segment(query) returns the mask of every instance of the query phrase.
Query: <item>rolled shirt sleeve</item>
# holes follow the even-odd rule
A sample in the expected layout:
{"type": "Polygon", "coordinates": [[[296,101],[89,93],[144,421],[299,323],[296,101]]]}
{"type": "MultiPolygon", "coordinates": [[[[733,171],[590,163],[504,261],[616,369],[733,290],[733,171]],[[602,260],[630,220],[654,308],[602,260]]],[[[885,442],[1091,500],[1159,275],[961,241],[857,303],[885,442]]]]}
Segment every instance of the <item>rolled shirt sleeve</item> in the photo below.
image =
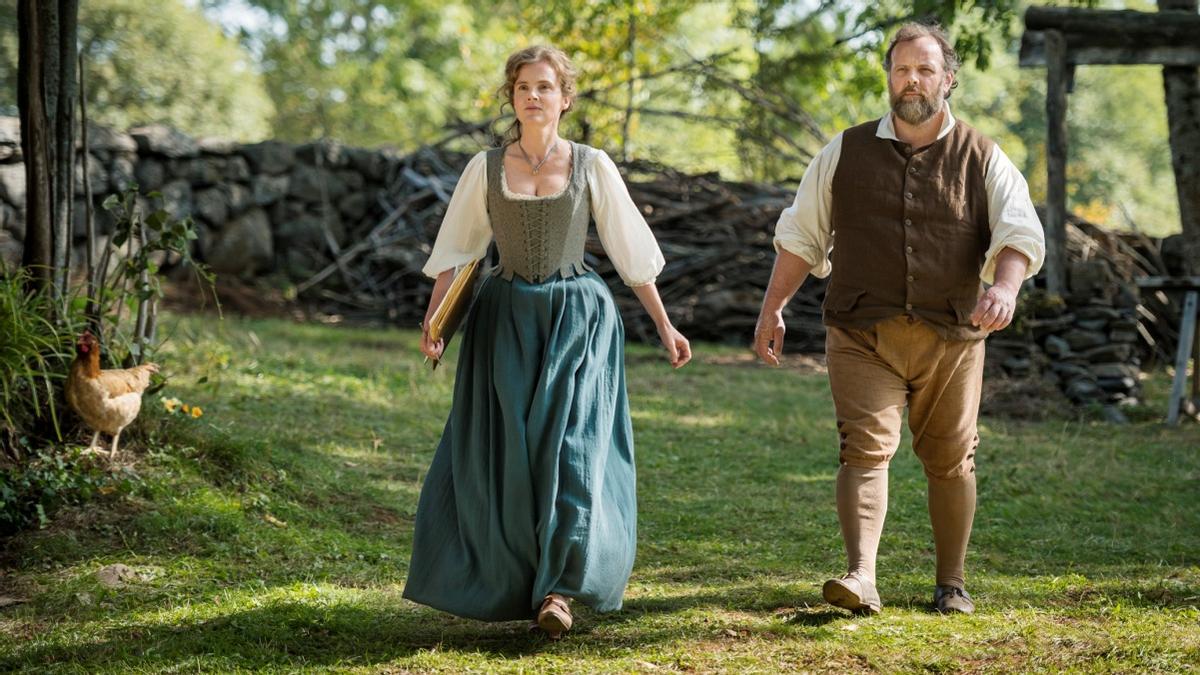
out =
{"type": "Polygon", "coordinates": [[[471,159],[461,175],[451,198],[434,244],[433,250],[422,270],[425,275],[435,278],[442,272],[465,264],[484,256],[493,236],[486,203],[487,176],[486,171],[486,152],[480,152],[471,159]]]}
{"type": "Polygon", "coordinates": [[[601,243],[625,285],[636,287],[653,283],[666,264],[653,233],[630,196],[627,188],[614,162],[605,152],[598,150],[586,169],[593,216],[601,243]]]}
{"type": "Polygon", "coordinates": [[[782,212],[776,224],[774,243],[776,251],[785,250],[801,258],[811,265],[811,275],[820,278],[828,277],[833,268],[828,256],[833,247],[832,212],[832,182],[840,157],[843,135],[839,133],[810,163],[804,174],[792,205],[782,212]]]}
{"type": "Polygon", "coordinates": [[[1045,254],[1045,242],[1044,231],[1033,205],[1026,180],[997,144],[989,158],[985,179],[988,202],[989,222],[992,236],[980,277],[986,283],[994,283],[997,255],[1007,247],[1024,254],[1029,260],[1025,278],[1033,277],[1042,267],[1045,254]]]}

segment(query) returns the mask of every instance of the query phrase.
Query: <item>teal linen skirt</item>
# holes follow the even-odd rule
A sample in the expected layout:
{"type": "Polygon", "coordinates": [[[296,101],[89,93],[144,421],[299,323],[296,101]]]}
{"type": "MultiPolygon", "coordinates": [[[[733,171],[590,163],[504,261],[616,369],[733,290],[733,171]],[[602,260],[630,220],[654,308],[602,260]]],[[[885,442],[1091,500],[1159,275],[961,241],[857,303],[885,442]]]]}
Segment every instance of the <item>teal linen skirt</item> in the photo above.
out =
{"type": "Polygon", "coordinates": [[[487,276],[464,324],[452,408],[419,498],[411,562],[403,597],[461,616],[494,621],[533,618],[545,595],[552,592],[574,598],[601,612],[619,609],[634,560],[636,544],[636,497],[633,443],[624,371],[624,329],[610,292],[599,276],[593,272],[564,279],[557,276],[541,284],[487,276]]]}

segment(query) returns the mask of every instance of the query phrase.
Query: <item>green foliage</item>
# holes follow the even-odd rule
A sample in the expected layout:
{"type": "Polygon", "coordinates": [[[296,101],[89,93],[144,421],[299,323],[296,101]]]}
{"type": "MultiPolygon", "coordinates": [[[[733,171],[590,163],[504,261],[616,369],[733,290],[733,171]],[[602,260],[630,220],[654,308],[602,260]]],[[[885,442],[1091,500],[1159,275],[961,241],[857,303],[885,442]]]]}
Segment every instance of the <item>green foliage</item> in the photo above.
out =
{"type": "Polygon", "coordinates": [[[0,536],[7,536],[31,526],[42,528],[49,524],[51,514],[63,506],[82,504],[100,494],[127,493],[133,486],[132,475],[114,477],[99,468],[93,459],[82,456],[76,451],[66,455],[56,451],[43,450],[36,453],[31,459],[18,467],[0,468],[0,536]]]}
{"type": "Polygon", "coordinates": [[[28,289],[28,273],[22,272],[0,276],[0,362],[0,450],[12,460],[19,460],[23,454],[21,447],[29,444],[31,435],[48,432],[58,438],[60,413],[56,399],[71,356],[71,334],[49,319],[53,312],[53,303],[45,291],[31,293],[28,289]]]}
{"type": "MultiPolygon", "coordinates": [[[[151,4],[141,0],[89,0],[79,3],[79,43],[84,60],[88,112],[90,120],[122,130],[139,124],[161,122],[196,136],[212,135],[254,141],[269,136],[272,103],[248,55],[234,39],[227,38],[196,9],[183,0],[162,0],[151,4]]],[[[16,115],[18,44],[15,0],[0,0],[0,113],[16,115]]]]}

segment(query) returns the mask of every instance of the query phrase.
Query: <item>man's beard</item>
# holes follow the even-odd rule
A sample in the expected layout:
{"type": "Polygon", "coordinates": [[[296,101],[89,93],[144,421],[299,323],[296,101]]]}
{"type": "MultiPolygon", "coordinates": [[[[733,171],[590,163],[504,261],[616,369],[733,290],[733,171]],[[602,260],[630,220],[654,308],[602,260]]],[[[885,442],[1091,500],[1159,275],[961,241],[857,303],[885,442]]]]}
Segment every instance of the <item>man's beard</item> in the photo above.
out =
{"type": "Polygon", "coordinates": [[[927,97],[918,90],[906,90],[891,96],[891,107],[896,116],[908,124],[916,126],[926,122],[939,112],[941,108],[941,99],[937,92],[927,97]],[[917,97],[906,97],[905,93],[916,93],[917,97]]]}

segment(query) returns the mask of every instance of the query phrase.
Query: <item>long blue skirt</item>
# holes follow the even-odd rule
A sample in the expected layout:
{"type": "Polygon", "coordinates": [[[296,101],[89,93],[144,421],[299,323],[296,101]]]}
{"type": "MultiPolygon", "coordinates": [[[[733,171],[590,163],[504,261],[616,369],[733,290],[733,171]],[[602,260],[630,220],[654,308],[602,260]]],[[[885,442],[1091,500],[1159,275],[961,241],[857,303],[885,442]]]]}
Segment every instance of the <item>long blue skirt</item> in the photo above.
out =
{"type": "Polygon", "coordinates": [[[416,516],[413,551],[404,597],[463,617],[495,621],[533,618],[545,595],[552,592],[574,598],[599,611],[619,610],[636,552],[636,499],[632,433],[624,372],[624,329],[609,290],[597,274],[589,274],[535,284],[519,278],[486,277],[464,325],[451,412],[422,490],[416,516]]]}

